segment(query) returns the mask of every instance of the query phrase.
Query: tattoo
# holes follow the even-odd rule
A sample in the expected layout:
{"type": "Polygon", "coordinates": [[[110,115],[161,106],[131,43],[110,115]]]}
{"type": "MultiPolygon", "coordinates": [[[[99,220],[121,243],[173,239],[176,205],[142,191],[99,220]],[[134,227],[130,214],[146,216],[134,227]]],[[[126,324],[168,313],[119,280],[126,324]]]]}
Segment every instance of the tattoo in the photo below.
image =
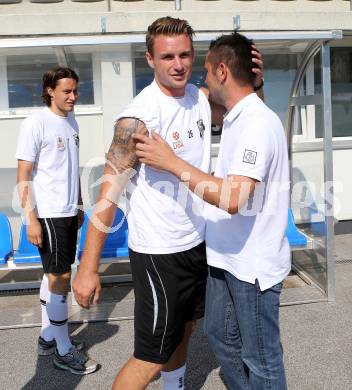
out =
{"type": "MultiPolygon", "coordinates": [[[[141,124],[144,126],[143,122],[135,118],[131,118],[131,122],[132,120],[134,121],[134,125],[135,126],[127,127],[130,126],[127,124],[124,126],[120,124],[120,121],[117,122],[115,126],[114,143],[116,144],[127,145],[131,138],[133,133],[136,133],[139,125],[141,124]]],[[[133,125],[132,123],[129,125],[132,125],[133,125]]]]}
{"type": "Polygon", "coordinates": [[[137,162],[137,158],[135,152],[135,144],[132,135],[135,133],[147,134],[148,132],[143,122],[136,118],[122,118],[116,122],[114,130],[114,137],[108,153],[108,160],[115,166],[119,173],[121,173],[127,169],[135,166],[137,162]]]}

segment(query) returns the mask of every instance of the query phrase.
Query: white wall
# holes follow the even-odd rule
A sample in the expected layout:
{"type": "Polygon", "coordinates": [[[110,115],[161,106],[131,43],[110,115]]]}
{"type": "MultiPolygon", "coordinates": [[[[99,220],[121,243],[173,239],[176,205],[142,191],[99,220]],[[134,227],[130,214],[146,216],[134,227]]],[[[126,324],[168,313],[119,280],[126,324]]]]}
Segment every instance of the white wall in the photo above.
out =
{"type": "Polygon", "coordinates": [[[101,60],[102,94],[102,101],[104,109],[103,117],[104,129],[104,139],[105,151],[108,151],[113,135],[113,119],[117,114],[133,97],[134,82],[133,77],[133,72],[132,51],[130,45],[124,45],[126,46],[116,47],[113,52],[103,52],[101,60]]]}

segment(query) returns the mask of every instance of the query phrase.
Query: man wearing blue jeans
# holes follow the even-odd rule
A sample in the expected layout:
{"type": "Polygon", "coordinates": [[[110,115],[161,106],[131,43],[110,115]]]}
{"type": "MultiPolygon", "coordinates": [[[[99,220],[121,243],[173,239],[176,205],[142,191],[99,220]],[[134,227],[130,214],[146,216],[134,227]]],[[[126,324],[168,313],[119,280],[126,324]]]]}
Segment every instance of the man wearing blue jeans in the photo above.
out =
{"type": "Polygon", "coordinates": [[[234,390],[283,390],[287,388],[280,341],[279,320],[279,300],[283,280],[290,272],[290,250],[285,234],[288,212],[289,190],[289,176],[286,138],[280,119],[254,94],[251,54],[251,42],[242,35],[236,33],[223,36],[212,42],[205,63],[207,74],[206,80],[212,100],[226,107],[219,154],[214,176],[207,175],[176,156],[166,143],[157,134],[152,134],[152,138],[140,135],[135,136],[137,152],[140,162],[168,171],[186,183],[189,188],[208,203],[206,210],[206,245],[209,268],[206,302],[205,329],[211,345],[221,365],[227,387],[234,390]]]}

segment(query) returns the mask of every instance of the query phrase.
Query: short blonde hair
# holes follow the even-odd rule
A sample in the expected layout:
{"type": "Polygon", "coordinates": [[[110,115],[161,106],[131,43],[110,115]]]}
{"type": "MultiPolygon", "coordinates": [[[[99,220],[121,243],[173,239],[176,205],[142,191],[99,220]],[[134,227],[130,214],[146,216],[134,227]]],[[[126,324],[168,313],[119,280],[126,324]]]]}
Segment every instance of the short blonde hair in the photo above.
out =
{"type": "Polygon", "coordinates": [[[148,52],[153,55],[154,38],[161,35],[171,36],[174,35],[179,35],[186,34],[190,39],[192,46],[193,44],[193,39],[194,31],[187,21],[177,18],[166,16],[167,17],[162,17],[154,21],[148,28],[146,39],[146,44],[148,52]]]}

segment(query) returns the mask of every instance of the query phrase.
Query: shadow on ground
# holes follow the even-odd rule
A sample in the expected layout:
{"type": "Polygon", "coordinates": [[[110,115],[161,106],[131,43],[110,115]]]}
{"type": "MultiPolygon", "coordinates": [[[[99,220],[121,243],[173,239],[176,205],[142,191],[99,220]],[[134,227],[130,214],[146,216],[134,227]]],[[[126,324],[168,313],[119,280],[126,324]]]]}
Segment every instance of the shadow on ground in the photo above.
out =
{"type": "Polygon", "coordinates": [[[203,321],[199,321],[197,328],[192,336],[188,353],[187,368],[187,372],[185,380],[186,389],[197,390],[202,389],[210,373],[214,370],[218,370],[219,366],[204,334],[203,329],[203,321]]]}
{"type": "MultiPolygon", "coordinates": [[[[35,372],[33,376],[22,388],[24,390],[35,390],[75,389],[82,380],[82,376],[72,374],[69,372],[56,368],[53,363],[53,356],[38,356],[35,372]]],[[[96,345],[114,337],[119,331],[120,327],[116,322],[112,323],[104,322],[89,322],[81,324],[70,324],[69,329],[71,334],[85,342],[86,350],[89,356],[89,349],[96,345]]],[[[106,288],[101,292],[101,304],[93,307],[91,311],[99,311],[103,318],[109,318],[112,314],[114,310],[124,299],[129,293],[132,288],[129,284],[125,286],[106,288]]],[[[87,310],[81,309],[81,313],[90,314],[87,310]]],[[[70,317],[70,320],[75,319],[77,314],[70,317]]],[[[90,357],[95,360],[95,355],[90,357]]]]}
{"type": "MultiPolygon", "coordinates": [[[[74,375],[62,370],[53,367],[52,356],[38,356],[36,370],[33,376],[22,388],[22,390],[31,390],[38,389],[42,390],[71,389],[75,389],[82,379],[82,376],[74,375]]],[[[70,331],[78,338],[84,341],[86,345],[88,354],[89,354],[89,350],[93,345],[101,343],[115,335],[119,330],[119,325],[110,323],[99,323],[99,327],[97,324],[85,324],[83,329],[76,331],[81,325],[70,326],[70,331]]]]}

